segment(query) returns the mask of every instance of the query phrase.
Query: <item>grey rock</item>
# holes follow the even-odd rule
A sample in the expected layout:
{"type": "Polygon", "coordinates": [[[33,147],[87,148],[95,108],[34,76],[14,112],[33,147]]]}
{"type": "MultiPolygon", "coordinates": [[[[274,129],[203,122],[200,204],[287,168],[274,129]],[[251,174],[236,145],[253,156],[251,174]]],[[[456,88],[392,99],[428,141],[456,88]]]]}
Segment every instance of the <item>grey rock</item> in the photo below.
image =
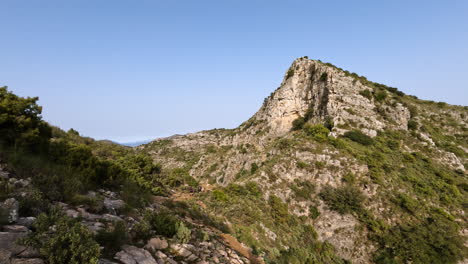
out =
{"type": "Polygon", "coordinates": [[[176,254],[180,256],[185,257],[185,258],[191,255],[192,253],[191,251],[182,246],[178,244],[173,244],[172,246],[171,244],[171,249],[173,249],[176,254]]]}
{"type": "Polygon", "coordinates": [[[9,172],[4,171],[0,169],[0,178],[5,179],[9,179],[9,172]]]}
{"type": "Polygon", "coordinates": [[[107,198],[105,198],[104,201],[104,207],[110,212],[115,214],[116,210],[118,210],[122,208],[125,204],[126,203],[122,200],[114,200],[107,198]]]}
{"type": "Polygon", "coordinates": [[[166,259],[167,257],[167,255],[160,251],[157,251],[155,254],[155,256],[159,259],[166,259]]]}
{"type": "Polygon", "coordinates": [[[125,264],[157,264],[156,260],[153,258],[149,252],[143,249],[132,246],[130,246],[126,245],[122,247],[123,250],[119,252],[115,255],[115,259],[119,260],[125,264]]]}
{"type": "Polygon", "coordinates": [[[154,251],[158,250],[165,249],[168,247],[168,244],[166,240],[155,237],[155,238],[150,239],[147,243],[145,247],[146,249],[154,251]]]}
{"type": "Polygon", "coordinates": [[[0,250],[4,250],[9,251],[13,254],[11,255],[16,255],[25,250],[27,248],[16,243],[18,239],[22,238],[27,235],[24,232],[18,233],[0,232],[0,250]]]}
{"type": "Polygon", "coordinates": [[[28,228],[32,226],[36,219],[36,217],[19,217],[17,221],[17,224],[22,225],[28,227],[28,228]]]}
{"type": "Polygon", "coordinates": [[[80,215],[78,211],[71,209],[69,209],[65,211],[65,213],[68,217],[75,218],[79,217],[79,215],[80,215]]]}
{"type": "Polygon", "coordinates": [[[17,257],[22,258],[39,258],[41,256],[38,250],[36,249],[31,247],[27,247],[26,249],[18,254],[17,257]]]}
{"type": "Polygon", "coordinates": [[[120,217],[115,215],[108,214],[104,214],[102,217],[103,220],[110,222],[115,222],[122,221],[124,220],[120,217]]]}
{"type": "Polygon", "coordinates": [[[194,254],[191,255],[186,258],[187,261],[192,262],[198,259],[198,257],[194,254]]]}
{"type": "Polygon", "coordinates": [[[29,230],[26,226],[18,225],[7,225],[3,226],[3,231],[6,232],[18,233],[25,232],[29,232],[29,230]]]}
{"type": "Polygon", "coordinates": [[[44,261],[42,259],[38,258],[25,259],[23,258],[15,258],[17,259],[12,259],[11,264],[44,264],[44,261]]]}

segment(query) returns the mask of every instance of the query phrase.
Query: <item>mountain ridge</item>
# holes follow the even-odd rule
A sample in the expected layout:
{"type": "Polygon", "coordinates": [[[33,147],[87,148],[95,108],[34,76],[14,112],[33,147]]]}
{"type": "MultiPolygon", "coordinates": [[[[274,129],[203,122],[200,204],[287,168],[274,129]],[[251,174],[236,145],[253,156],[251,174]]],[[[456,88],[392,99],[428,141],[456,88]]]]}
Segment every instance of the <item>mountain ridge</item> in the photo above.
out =
{"type": "MultiPolygon", "coordinates": [[[[393,226],[399,227],[389,212],[402,210],[387,198],[409,194],[429,208],[428,204],[438,203],[419,190],[415,179],[409,180],[405,174],[410,173],[423,177],[424,173],[435,174],[426,168],[416,167],[407,163],[408,155],[421,159],[420,153],[424,153],[436,169],[452,175],[462,184],[465,173],[466,155],[467,107],[456,106],[420,100],[413,96],[406,95],[395,88],[369,81],[364,77],[341,69],[331,64],[302,57],[295,60],[285,74],[280,87],[273,92],[254,115],[235,129],[214,129],[154,141],[137,149],[148,154],[168,171],[181,167],[190,176],[205,184],[218,184],[224,188],[237,184],[245,185],[252,181],[260,185],[265,200],[276,197],[286,204],[292,214],[303,217],[319,214],[318,218],[311,218],[305,222],[313,225],[321,241],[331,243],[337,250],[339,256],[357,263],[372,263],[379,245],[373,238],[375,231],[370,225],[393,226]],[[338,191],[348,186],[357,193],[364,193],[366,203],[358,212],[338,213],[326,200],[325,192],[329,189],[338,191]],[[309,185],[313,186],[305,198],[301,198],[300,192],[309,185]],[[395,160],[405,165],[401,168],[394,164],[395,160]],[[361,232],[353,232],[357,227],[361,232]],[[392,175],[386,179],[385,174],[392,175]]],[[[442,189],[438,187],[428,187],[439,196],[442,189]]],[[[212,213],[226,215],[230,212],[217,209],[212,213]]],[[[454,189],[453,199],[462,199],[454,189]]],[[[408,220],[406,213],[402,211],[400,218],[408,220]]],[[[242,222],[237,222],[237,226],[244,228],[242,222]]]]}

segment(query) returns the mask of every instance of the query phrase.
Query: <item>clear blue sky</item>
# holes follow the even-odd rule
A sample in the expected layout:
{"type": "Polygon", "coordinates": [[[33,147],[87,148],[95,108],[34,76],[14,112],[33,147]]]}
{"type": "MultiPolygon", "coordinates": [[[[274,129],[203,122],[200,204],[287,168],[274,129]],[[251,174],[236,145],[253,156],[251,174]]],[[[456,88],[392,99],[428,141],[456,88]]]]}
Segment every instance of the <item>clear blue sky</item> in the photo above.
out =
{"type": "Polygon", "coordinates": [[[328,62],[422,98],[462,105],[468,105],[468,1],[327,1],[217,0],[213,1],[145,0],[27,0],[1,0],[0,5],[2,20],[0,24],[0,86],[6,85],[17,94],[24,96],[39,96],[44,109],[43,116],[47,121],[64,129],[74,128],[84,135],[100,139],[106,138],[122,142],[134,141],[221,127],[232,128],[249,118],[261,105],[264,98],[279,86],[285,71],[295,58],[303,56],[328,62]]]}

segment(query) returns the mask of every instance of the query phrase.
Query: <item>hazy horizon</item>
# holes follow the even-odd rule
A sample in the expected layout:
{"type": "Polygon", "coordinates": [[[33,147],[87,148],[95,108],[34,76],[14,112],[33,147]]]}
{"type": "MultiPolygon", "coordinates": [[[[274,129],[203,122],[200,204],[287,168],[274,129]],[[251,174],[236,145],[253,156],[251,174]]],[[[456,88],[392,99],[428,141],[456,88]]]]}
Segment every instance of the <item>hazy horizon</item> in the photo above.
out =
{"type": "Polygon", "coordinates": [[[21,96],[39,96],[44,119],[54,125],[67,130],[72,127],[85,136],[124,143],[141,141],[215,128],[233,128],[245,121],[259,109],[264,99],[279,86],[286,70],[295,58],[304,56],[332,63],[342,68],[365,76],[370,80],[395,87],[406,93],[427,100],[441,101],[458,105],[468,105],[468,33],[468,1],[439,2],[435,1],[394,1],[387,3],[364,1],[353,2],[339,1],[313,3],[306,1],[281,2],[277,1],[203,1],[199,2],[179,1],[98,1],[37,1],[7,0],[0,3],[5,23],[0,24],[0,32],[4,40],[1,44],[0,86],[8,86],[10,90],[21,96]]]}

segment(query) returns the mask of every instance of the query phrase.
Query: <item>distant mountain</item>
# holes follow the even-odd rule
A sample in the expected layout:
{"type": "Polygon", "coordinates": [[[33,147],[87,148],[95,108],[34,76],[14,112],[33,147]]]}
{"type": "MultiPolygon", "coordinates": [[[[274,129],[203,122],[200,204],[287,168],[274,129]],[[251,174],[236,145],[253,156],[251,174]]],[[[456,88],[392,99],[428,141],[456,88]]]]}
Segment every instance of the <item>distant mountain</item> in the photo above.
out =
{"type": "Polygon", "coordinates": [[[151,140],[144,140],[142,141],[131,142],[125,143],[117,143],[124,146],[135,147],[151,142],[151,140]]]}

